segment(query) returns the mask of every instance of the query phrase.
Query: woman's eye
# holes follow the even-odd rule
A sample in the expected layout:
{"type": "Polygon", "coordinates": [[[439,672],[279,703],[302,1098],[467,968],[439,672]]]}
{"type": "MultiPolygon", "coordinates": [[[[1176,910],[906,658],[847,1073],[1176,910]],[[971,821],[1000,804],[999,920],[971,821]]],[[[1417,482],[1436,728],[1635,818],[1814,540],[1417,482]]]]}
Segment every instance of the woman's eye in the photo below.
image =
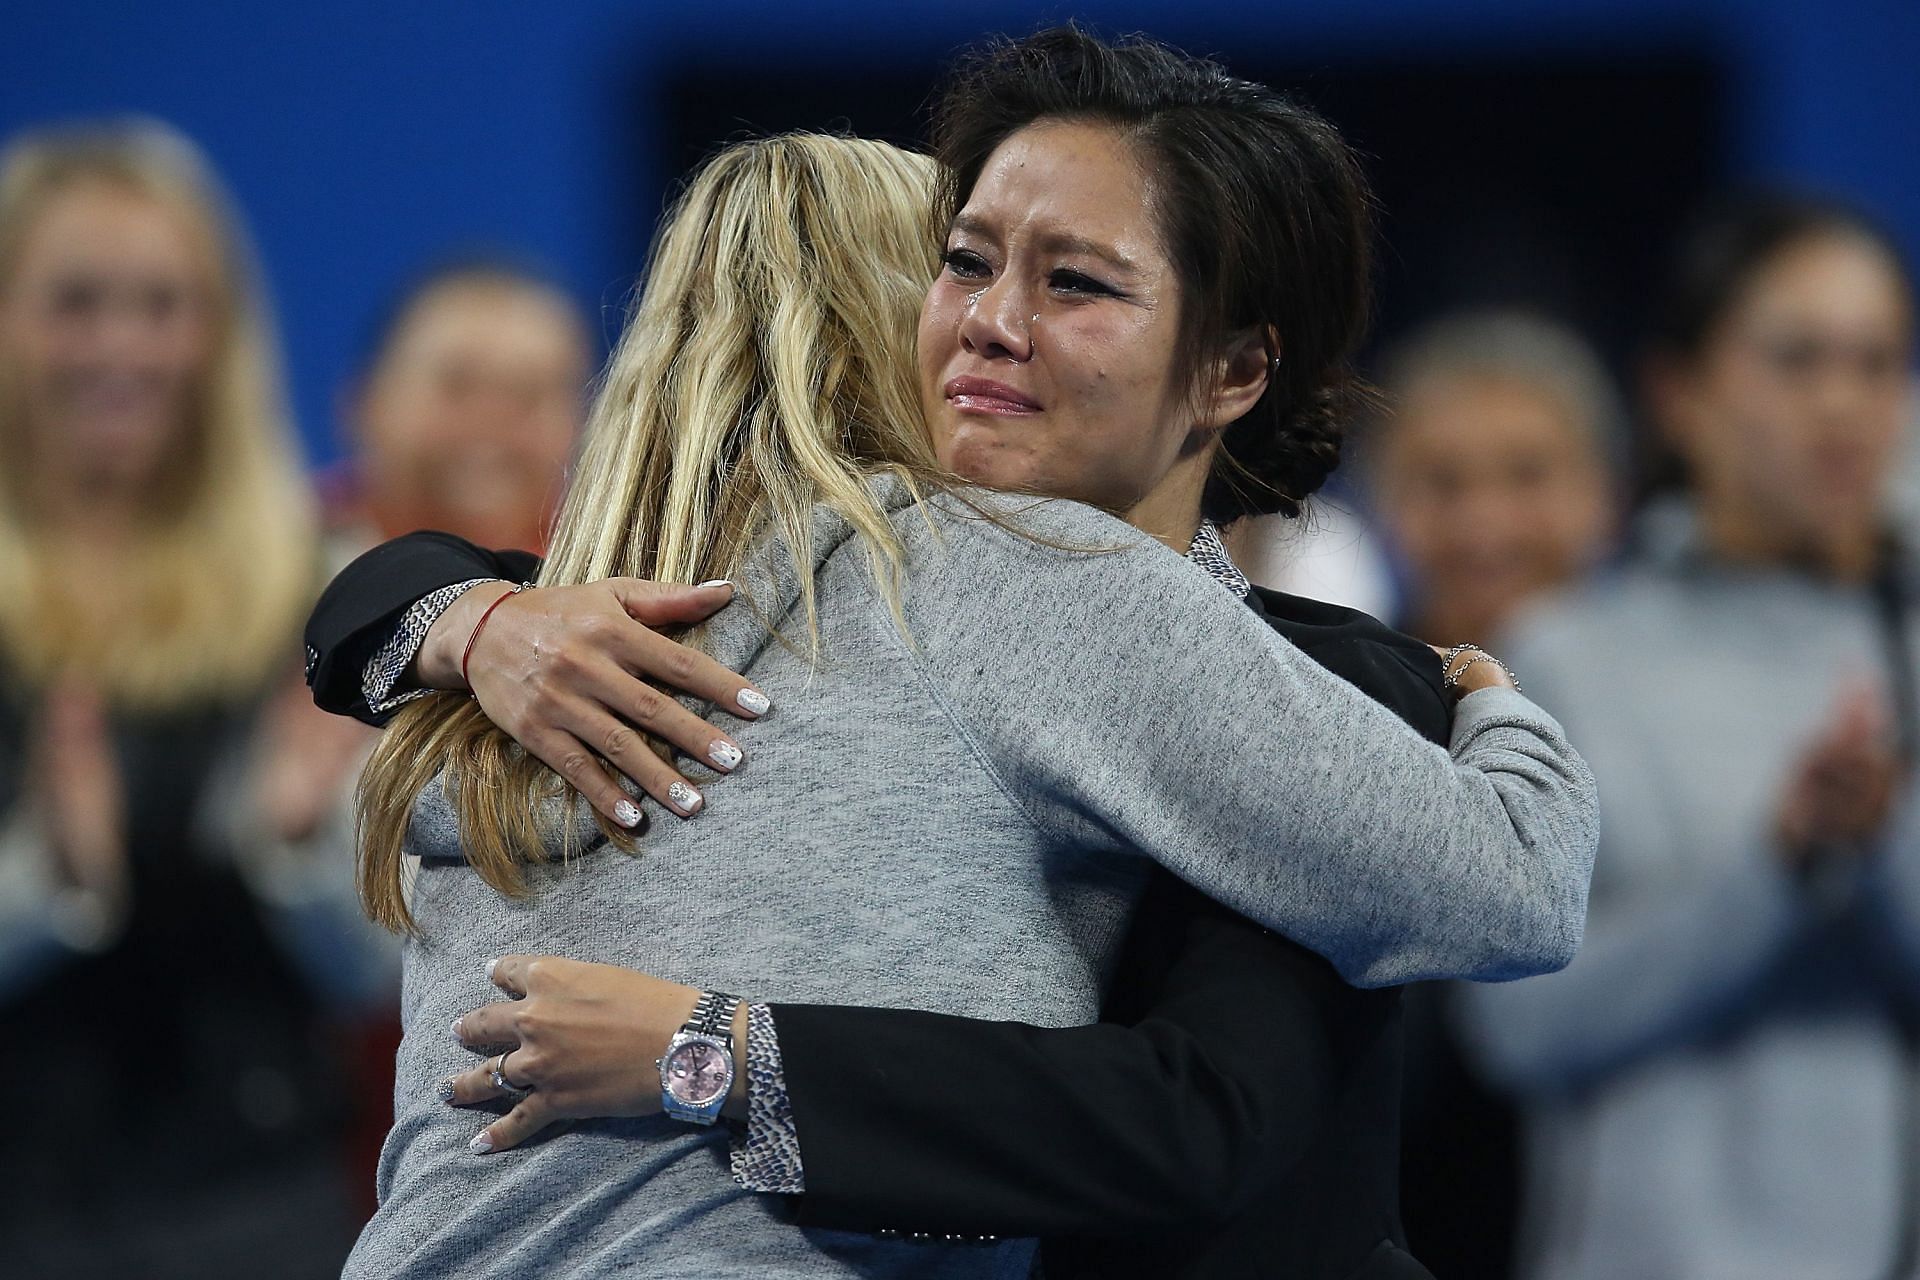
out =
{"type": "Polygon", "coordinates": [[[187,301],[183,291],[176,288],[163,286],[150,289],[145,296],[145,305],[149,318],[157,323],[164,323],[177,319],[186,311],[187,301]]]}
{"type": "Polygon", "coordinates": [[[103,304],[105,291],[95,282],[81,280],[59,281],[51,292],[51,309],[55,315],[64,318],[84,318],[97,312],[103,304]]]}
{"type": "Polygon", "coordinates": [[[952,249],[943,254],[943,261],[948,271],[956,277],[970,279],[984,278],[990,272],[986,262],[976,253],[963,249],[952,249]]]}
{"type": "Polygon", "coordinates": [[[1051,288],[1068,293],[1095,295],[1107,295],[1115,292],[1110,287],[1075,270],[1060,269],[1053,272],[1050,277],[1051,288]]]}
{"type": "Polygon", "coordinates": [[[1860,356],[1860,366],[1862,375],[1875,383],[1896,381],[1903,378],[1906,370],[1906,361],[1903,354],[1896,349],[1869,347],[1860,356]]]}
{"type": "Polygon", "coordinates": [[[1797,375],[1808,373],[1820,363],[1821,353],[1815,344],[1801,341],[1779,343],[1769,353],[1769,359],[1782,374],[1797,375]]]}

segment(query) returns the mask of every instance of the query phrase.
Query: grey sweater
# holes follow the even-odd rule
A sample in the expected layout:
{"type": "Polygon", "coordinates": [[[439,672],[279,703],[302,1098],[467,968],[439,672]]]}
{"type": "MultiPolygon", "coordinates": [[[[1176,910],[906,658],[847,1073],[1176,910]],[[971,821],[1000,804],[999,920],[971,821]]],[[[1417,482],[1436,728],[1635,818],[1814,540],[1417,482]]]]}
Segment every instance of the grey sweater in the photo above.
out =
{"type": "Polygon", "coordinates": [[[979,519],[950,497],[916,509],[888,492],[909,556],[905,637],[874,589],[865,550],[830,512],[817,516],[816,568],[823,660],[811,665],[785,549],[768,545],[741,578],[745,596],[710,625],[704,645],[770,694],[774,714],[735,730],[750,762],[734,776],[707,781],[708,811],[695,821],[656,820],[632,857],[607,848],[533,872],[526,900],[503,900],[458,863],[458,833],[437,790],[417,805],[410,843],[425,858],[413,900],[425,936],[408,948],[395,1117],[378,1175],[381,1205],[349,1263],[348,1275],[1025,1276],[1029,1245],[937,1247],[794,1228],[728,1176],[725,1135],[658,1118],[582,1122],[519,1150],[477,1158],[464,1145],[482,1120],[439,1103],[434,1082],[476,1060],[448,1037],[452,1018],[492,997],[483,961],[504,952],[552,953],[624,965],[761,1000],[879,1003],[1061,1026],[1091,1020],[1120,930],[1154,858],[1234,908],[1323,952],[1353,979],[1377,984],[1450,974],[1504,979],[1561,967],[1578,943],[1596,828],[1591,779],[1552,719],[1511,691],[1484,691],[1462,702],[1451,757],[1290,646],[1186,560],[1113,519],[1074,504],[982,496],[1052,547],[979,519]]]}

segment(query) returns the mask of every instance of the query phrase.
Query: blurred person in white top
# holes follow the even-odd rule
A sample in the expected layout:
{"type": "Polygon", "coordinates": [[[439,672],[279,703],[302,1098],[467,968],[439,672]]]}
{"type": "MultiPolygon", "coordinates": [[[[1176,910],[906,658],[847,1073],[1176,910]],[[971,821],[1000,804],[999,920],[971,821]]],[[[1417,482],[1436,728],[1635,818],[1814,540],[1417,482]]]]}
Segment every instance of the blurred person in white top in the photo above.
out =
{"type": "Polygon", "coordinates": [[[1521,603],[1578,578],[1611,548],[1616,522],[1615,455],[1624,427],[1619,397],[1601,360],[1580,336],[1557,322],[1522,310],[1464,311],[1440,318],[1399,342],[1381,362],[1381,408],[1358,440],[1364,483],[1356,496],[1329,495],[1316,503],[1309,520],[1281,530],[1248,520],[1229,533],[1252,579],[1280,590],[1328,600],[1397,619],[1397,625],[1434,643],[1492,642],[1521,603]]]}

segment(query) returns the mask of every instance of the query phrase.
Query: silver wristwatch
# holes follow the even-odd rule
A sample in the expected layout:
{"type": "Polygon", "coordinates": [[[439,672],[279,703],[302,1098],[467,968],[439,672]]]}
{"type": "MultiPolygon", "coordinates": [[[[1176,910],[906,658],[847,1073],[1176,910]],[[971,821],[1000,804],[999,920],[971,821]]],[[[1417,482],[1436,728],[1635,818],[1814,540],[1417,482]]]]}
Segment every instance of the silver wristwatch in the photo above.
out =
{"type": "Polygon", "coordinates": [[[732,1042],[732,1022],[740,999],[723,993],[702,992],[687,1023],[673,1036],[664,1055],[655,1062],[660,1072],[663,1111],[672,1118],[708,1126],[718,1120],[736,1073],[732,1042]]]}

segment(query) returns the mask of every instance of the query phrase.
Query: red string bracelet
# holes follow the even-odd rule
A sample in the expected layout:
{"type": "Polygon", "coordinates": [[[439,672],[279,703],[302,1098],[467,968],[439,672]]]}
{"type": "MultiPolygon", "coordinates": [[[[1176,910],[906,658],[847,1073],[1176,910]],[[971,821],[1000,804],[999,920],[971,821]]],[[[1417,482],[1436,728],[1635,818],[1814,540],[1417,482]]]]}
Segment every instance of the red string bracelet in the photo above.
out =
{"type": "Polygon", "coordinates": [[[463,683],[471,690],[471,685],[468,676],[468,665],[476,641],[495,610],[509,598],[529,588],[532,584],[523,582],[499,596],[482,614],[471,632],[463,653],[460,668],[463,683]]]}

